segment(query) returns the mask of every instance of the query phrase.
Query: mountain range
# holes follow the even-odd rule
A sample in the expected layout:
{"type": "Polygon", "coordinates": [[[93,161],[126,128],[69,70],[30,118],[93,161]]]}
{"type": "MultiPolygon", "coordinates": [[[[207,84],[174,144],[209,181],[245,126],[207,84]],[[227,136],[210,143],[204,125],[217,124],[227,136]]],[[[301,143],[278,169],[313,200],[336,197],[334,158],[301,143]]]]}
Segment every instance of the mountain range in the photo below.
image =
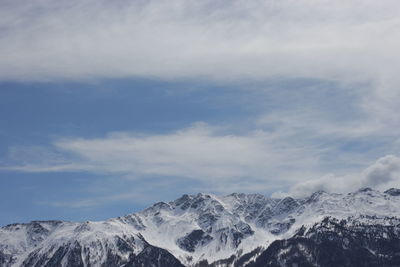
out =
{"type": "Polygon", "coordinates": [[[64,221],[36,221],[12,224],[0,228],[0,266],[61,266],[65,267],[120,266],[166,267],[171,266],[190,266],[194,267],[219,266],[246,266],[250,267],[271,266],[400,266],[400,189],[393,188],[382,192],[367,187],[344,195],[319,191],[305,198],[272,198],[257,194],[234,193],[226,196],[218,196],[210,194],[185,195],[171,202],[159,202],[140,212],[103,221],[70,222],[64,221]]]}

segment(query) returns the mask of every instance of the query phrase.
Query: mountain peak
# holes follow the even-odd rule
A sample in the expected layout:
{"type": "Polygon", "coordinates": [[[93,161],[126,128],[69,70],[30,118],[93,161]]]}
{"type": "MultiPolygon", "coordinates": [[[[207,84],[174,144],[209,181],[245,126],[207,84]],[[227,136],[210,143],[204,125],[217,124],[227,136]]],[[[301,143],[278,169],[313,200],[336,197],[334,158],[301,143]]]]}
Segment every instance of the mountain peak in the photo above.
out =
{"type": "Polygon", "coordinates": [[[360,192],[361,193],[374,191],[372,188],[368,187],[365,187],[361,188],[355,192],[360,192]]]}
{"type": "MultiPolygon", "coordinates": [[[[237,257],[256,250],[260,251],[276,240],[298,235],[300,229],[309,229],[316,223],[321,223],[322,219],[328,217],[335,218],[332,222],[350,221],[350,217],[364,218],[363,221],[382,225],[396,225],[393,217],[400,217],[400,198],[387,196],[400,196],[400,189],[391,188],[383,193],[369,188],[363,188],[349,194],[337,194],[318,191],[306,198],[297,198],[287,197],[279,199],[267,197],[260,194],[233,193],[225,196],[218,196],[202,193],[190,195],[186,194],[171,202],[158,202],[143,211],[101,222],[87,222],[79,223],[55,221],[36,221],[26,224],[15,224],[0,228],[0,266],[29,266],[47,263],[51,260],[63,267],[69,266],[60,263],[75,259],[76,266],[129,265],[131,260],[146,266],[163,266],[158,264],[153,265],[145,255],[150,255],[181,266],[179,262],[189,266],[199,265],[201,261],[216,262],[237,257]]],[[[235,266],[234,264],[226,265],[221,263],[220,266],[235,266]]]]}
{"type": "Polygon", "coordinates": [[[400,196],[400,189],[396,188],[391,188],[385,191],[383,192],[392,196],[400,196]]]}

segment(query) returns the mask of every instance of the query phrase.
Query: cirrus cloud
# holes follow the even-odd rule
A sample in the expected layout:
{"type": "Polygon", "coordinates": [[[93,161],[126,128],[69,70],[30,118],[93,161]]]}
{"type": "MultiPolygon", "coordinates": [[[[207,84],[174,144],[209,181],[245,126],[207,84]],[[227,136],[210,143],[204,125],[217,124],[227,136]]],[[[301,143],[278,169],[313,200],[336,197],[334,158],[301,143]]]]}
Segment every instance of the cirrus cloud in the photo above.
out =
{"type": "Polygon", "coordinates": [[[179,177],[204,183],[207,190],[228,191],[239,184],[243,185],[242,190],[251,191],[279,187],[293,179],[298,179],[305,176],[311,170],[315,171],[315,167],[318,163],[318,148],[301,146],[295,147],[280,140],[278,136],[262,131],[249,132],[245,135],[235,135],[222,133],[220,129],[208,125],[204,123],[197,123],[188,128],[162,135],[147,135],[131,133],[113,133],[104,138],[90,139],[78,138],[60,139],[53,143],[49,153],[38,153],[28,161],[27,155],[34,155],[36,150],[42,152],[43,148],[20,149],[18,153],[13,153],[13,162],[9,161],[7,165],[3,165],[0,169],[25,172],[49,172],[82,171],[105,174],[113,174],[119,177],[129,177],[133,179],[153,179],[150,177],[179,177]],[[54,162],[54,155],[59,159],[54,162]],[[220,188],[213,188],[214,185],[220,188]]]}
{"type": "Polygon", "coordinates": [[[179,0],[165,1],[161,0],[143,1],[99,1],[89,0],[55,1],[42,0],[21,4],[14,1],[3,1],[0,13],[0,79],[24,80],[82,79],[132,77],[154,77],[165,79],[196,77],[205,77],[222,81],[295,77],[348,81],[370,80],[380,84],[386,84],[397,76],[394,70],[399,68],[399,54],[397,50],[400,40],[398,13],[400,9],[400,3],[394,0],[380,1],[363,0],[337,1],[316,0],[248,1],[239,0],[229,1],[187,1],[179,0]]]}

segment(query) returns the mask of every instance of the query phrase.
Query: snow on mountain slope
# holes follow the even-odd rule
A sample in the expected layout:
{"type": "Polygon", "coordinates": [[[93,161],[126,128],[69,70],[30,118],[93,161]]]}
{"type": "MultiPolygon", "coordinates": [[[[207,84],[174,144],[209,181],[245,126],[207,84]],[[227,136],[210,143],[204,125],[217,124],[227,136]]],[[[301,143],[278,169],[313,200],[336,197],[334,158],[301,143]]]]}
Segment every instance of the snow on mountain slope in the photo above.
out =
{"type": "MultiPolygon", "coordinates": [[[[114,220],[109,220],[102,222],[89,222],[79,223],[52,221],[38,222],[32,222],[28,224],[14,224],[1,228],[0,233],[0,250],[2,253],[0,259],[1,266],[106,266],[117,266],[136,260],[142,251],[157,250],[146,242],[144,238],[140,235],[133,224],[129,224],[114,220]]],[[[174,260],[172,255],[167,255],[161,251],[156,255],[163,254],[167,260],[174,260]]]]}
{"type": "Polygon", "coordinates": [[[293,236],[287,239],[274,241],[266,250],[256,256],[252,261],[245,265],[236,265],[239,266],[254,267],[277,266],[351,266],[357,267],[360,266],[367,267],[400,266],[400,219],[395,217],[388,217],[366,216],[363,215],[358,217],[350,217],[346,219],[338,219],[330,217],[326,217],[321,221],[307,228],[303,227],[293,236]]]}
{"type": "Polygon", "coordinates": [[[158,203],[146,210],[137,214],[147,227],[141,232],[147,241],[167,249],[185,264],[189,265],[204,260],[211,262],[226,258],[234,254],[249,252],[260,246],[267,246],[275,240],[291,237],[302,225],[311,225],[327,216],[342,218],[359,215],[400,216],[400,197],[366,188],[349,194],[331,194],[323,192],[317,192],[304,199],[294,199],[289,197],[282,199],[273,199],[257,194],[233,194],[222,197],[206,194],[200,194],[191,196],[185,195],[171,203],[158,203]]]}
{"type": "Polygon", "coordinates": [[[233,194],[221,197],[208,194],[186,195],[169,203],[159,202],[141,212],[100,222],[90,222],[78,223],[54,221],[42,222],[32,222],[28,224],[14,224],[0,228],[0,265],[9,266],[11,261],[15,266],[34,266],[42,262],[50,262],[54,257],[64,266],[69,266],[68,261],[75,261],[83,266],[98,266],[111,261],[127,265],[150,248],[153,252],[163,256],[168,263],[177,259],[185,265],[190,266],[205,260],[209,263],[228,258],[233,255],[239,256],[259,248],[265,248],[275,240],[291,238],[303,225],[309,227],[329,216],[340,219],[355,216],[400,217],[400,197],[399,190],[393,189],[383,192],[365,188],[349,194],[333,194],[319,191],[304,199],[295,199],[291,198],[275,199],[256,194],[233,194]]]}

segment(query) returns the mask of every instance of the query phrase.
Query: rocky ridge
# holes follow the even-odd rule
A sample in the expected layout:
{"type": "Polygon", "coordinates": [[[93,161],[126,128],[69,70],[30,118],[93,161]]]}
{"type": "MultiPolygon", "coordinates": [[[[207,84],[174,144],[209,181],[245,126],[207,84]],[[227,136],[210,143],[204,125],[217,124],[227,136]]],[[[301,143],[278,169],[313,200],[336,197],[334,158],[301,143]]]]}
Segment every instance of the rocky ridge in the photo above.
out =
{"type": "MultiPolygon", "coordinates": [[[[245,194],[235,193],[222,197],[209,194],[185,195],[168,203],[160,202],[140,212],[100,222],[86,222],[80,223],[56,221],[36,221],[26,224],[13,224],[0,228],[0,266],[248,266],[289,266],[294,262],[304,262],[305,266],[328,266],[318,257],[327,258],[316,248],[335,246],[338,254],[344,256],[350,253],[365,256],[366,251],[378,258],[368,263],[382,264],[381,258],[389,259],[385,264],[395,263],[397,259],[398,247],[385,244],[399,243],[400,189],[392,189],[382,192],[365,188],[348,194],[336,194],[319,191],[306,198],[296,199],[289,197],[280,199],[267,197],[259,194],[245,194]],[[364,252],[352,252],[347,248],[357,248],[364,252]],[[373,243],[374,238],[381,241],[373,243]],[[330,241],[336,240],[334,246],[330,241]],[[393,255],[389,255],[391,247],[393,255]],[[297,259],[290,255],[298,255],[297,259]]],[[[357,266],[350,262],[345,262],[343,266],[357,266]]]]}

